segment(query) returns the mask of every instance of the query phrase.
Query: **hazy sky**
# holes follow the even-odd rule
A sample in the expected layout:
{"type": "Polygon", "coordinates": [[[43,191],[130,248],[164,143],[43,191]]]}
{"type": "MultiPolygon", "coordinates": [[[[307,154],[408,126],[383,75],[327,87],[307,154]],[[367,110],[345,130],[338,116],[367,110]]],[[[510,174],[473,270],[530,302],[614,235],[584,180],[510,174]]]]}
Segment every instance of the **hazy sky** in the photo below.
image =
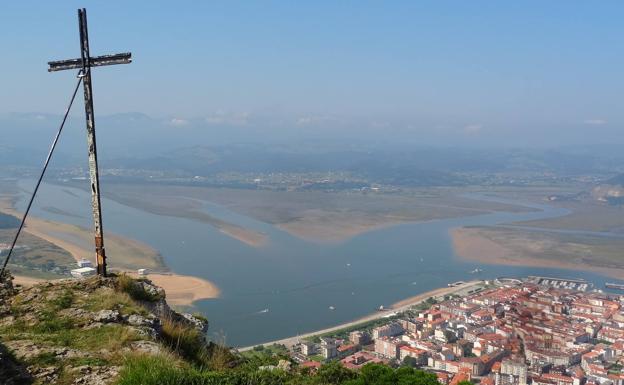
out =
{"type": "Polygon", "coordinates": [[[79,56],[76,9],[84,5],[88,10],[92,55],[132,51],[134,64],[93,70],[97,114],[137,111],[171,120],[171,124],[183,126],[190,119],[205,119],[206,123],[244,125],[258,120],[266,124],[335,128],[356,126],[381,132],[387,128],[408,132],[422,130],[469,137],[490,134],[504,138],[507,132],[553,135],[595,136],[602,131],[615,138],[624,122],[624,22],[624,2],[618,1],[407,1],[297,2],[174,1],[16,1],[3,3],[0,9],[0,49],[3,54],[0,75],[0,112],[62,112],[73,82],[73,73],[46,73],[46,61],[79,56]]]}

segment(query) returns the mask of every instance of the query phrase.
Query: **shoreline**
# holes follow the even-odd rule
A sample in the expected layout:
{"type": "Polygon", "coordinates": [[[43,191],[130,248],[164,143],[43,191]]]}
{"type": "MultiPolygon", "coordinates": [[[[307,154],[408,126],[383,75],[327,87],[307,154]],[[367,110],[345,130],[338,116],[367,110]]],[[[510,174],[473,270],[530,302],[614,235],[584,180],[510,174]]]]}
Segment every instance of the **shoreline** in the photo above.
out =
{"type": "Polygon", "coordinates": [[[277,340],[260,343],[250,346],[235,348],[241,352],[250,350],[259,345],[266,346],[276,344],[283,344],[289,347],[295,345],[299,340],[348,328],[356,326],[359,324],[387,317],[406,310],[425,301],[429,298],[452,294],[462,291],[482,283],[484,281],[474,280],[455,287],[446,287],[434,289],[399,301],[392,305],[390,309],[383,311],[378,311],[351,321],[323,329],[277,340]]]}
{"type": "MultiPolygon", "coordinates": [[[[208,280],[197,277],[166,272],[167,267],[158,252],[150,246],[139,241],[108,233],[107,237],[109,241],[106,246],[110,260],[109,265],[111,269],[121,271],[136,276],[136,268],[146,268],[151,271],[146,277],[151,280],[157,285],[163,287],[167,293],[167,299],[170,304],[176,306],[192,306],[194,302],[198,300],[219,298],[221,292],[216,284],[208,280]],[[109,255],[124,255],[124,259],[130,258],[135,266],[120,265],[109,255]]],[[[69,224],[50,221],[35,217],[29,216],[23,231],[47,241],[68,252],[77,261],[87,256],[92,256],[94,252],[86,248],[84,243],[92,240],[90,232],[77,226],[69,224]],[[62,234],[66,235],[68,239],[63,239],[62,234]]],[[[14,207],[12,202],[8,199],[0,199],[0,212],[19,217],[22,215],[14,207]]],[[[47,280],[21,274],[15,277],[16,283],[30,285],[47,280]]]]}
{"type": "Polygon", "coordinates": [[[540,268],[554,268],[584,271],[591,271],[612,278],[624,280],[624,269],[595,266],[580,262],[572,262],[557,260],[551,260],[533,257],[526,255],[519,255],[512,249],[491,240],[480,234],[478,229],[467,228],[463,227],[459,227],[449,230],[455,256],[461,260],[479,263],[512,266],[520,266],[540,268]]]}
{"type": "MultiPolygon", "coordinates": [[[[145,277],[164,289],[166,293],[166,300],[169,305],[180,306],[192,306],[194,302],[199,300],[220,298],[221,290],[212,282],[198,277],[171,273],[148,273],[145,277]]],[[[126,272],[134,278],[138,278],[138,274],[134,272],[126,272]]]]}

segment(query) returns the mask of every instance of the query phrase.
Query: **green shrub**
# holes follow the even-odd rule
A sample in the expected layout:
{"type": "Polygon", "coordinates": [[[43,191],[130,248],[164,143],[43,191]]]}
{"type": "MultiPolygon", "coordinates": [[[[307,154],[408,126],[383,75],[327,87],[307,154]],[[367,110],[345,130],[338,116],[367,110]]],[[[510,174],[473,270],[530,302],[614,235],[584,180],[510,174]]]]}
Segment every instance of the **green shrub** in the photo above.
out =
{"type": "Polygon", "coordinates": [[[58,359],[55,353],[49,352],[45,352],[37,355],[29,360],[30,365],[48,366],[52,366],[57,364],[58,363],[58,359]]]}
{"type": "Polygon", "coordinates": [[[74,296],[73,291],[69,289],[65,289],[58,297],[50,301],[50,303],[54,308],[54,310],[60,310],[69,308],[73,304],[74,296]]]}
{"type": "Polygon", "coordinates": [[[203,360],[202,356],[206,354],[206,347],[204,342],[202,333],[194,327],[173,320],[169,318],[161,319],[162,333],[162,337],[166,345],[174,351],[178,353],[183,357],[197,362],[203,360]]]}
{"type": "Polygon", "coordinates": [[[117,276],[116,281],[115,287],[117,291],[126,293],[133,299],[138,301],[142,301],[155,302],[163,298],[158,294],[154,294],[146,291],[143,287],[139,282],[126,274],[121,274],[117,276]]]}
{"type": "Polygon", "coordinates": [[[270,371],[243,371],[235,370],[213,371],[200,370],[178,364],[170,357],[162,356],[136,356],[128,358],[121,372],[117,385],[273,385],[298,384],[302,382],[293,382],[295,375],[289,374],[280,370],[270,371]]]}
{"type": "Polygon", "coordinates": [[[199,384],[199,372],[187,366],[181,366],[171,357],[160,355],[155,356],[143,355],[141,356],[131,356],[127,358],[121,371],[117,385],[191,385],[199,384]]]}
{"type": "Polygon", "coordinates": [[[32,328],[33,332],[40,334],[47,334],[72,329],[74,325],[72,320],[68,318],[64,317],[60,317],[53,313],[43,313],[40,318],[39,322],[32,328]]]}
{"type": "Polygon", "coordinates": [[[208,323],[208,318],[203,315],[203,314],[196,312],[192,314],[195,318],[203,322],[208,323]]]}

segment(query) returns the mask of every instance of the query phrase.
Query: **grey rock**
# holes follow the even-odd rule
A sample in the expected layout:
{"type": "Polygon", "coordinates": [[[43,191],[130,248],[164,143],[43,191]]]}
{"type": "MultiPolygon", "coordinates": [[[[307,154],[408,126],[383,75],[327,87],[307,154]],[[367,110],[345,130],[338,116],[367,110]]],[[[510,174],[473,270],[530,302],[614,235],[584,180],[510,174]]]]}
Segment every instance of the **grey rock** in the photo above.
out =
{"type": "Polygon", "coordinates": [[[72,368],[73,372],[77,373],[77,377],[72,384],[81,385],[107,385],[113,383],[118,375],[120,368],[115,366],[109,367],[104,367],[81,366],[72,368]]]}
{"type": "Polygon", "coordinates": [[[52,383],[56,383],[59,377],[59,369],[53,366],[49,367],[32,367],[32,366],[27,369],[34,378],[40,379],[42,383],[50,384],[52,383]]]}
{"type": "Polygon", "coordinates": [[[138,341],[131,343],[129,350],[133,352],[145,353],[154,355],[162,352],[163,351],[161,347],[158,343],[151,341],[138,341]]]}
{"type": "Polygon", "coordinates": [[[115,322],[119,321],[120,317],[120,313],[116,310],[101,310],[93,315],[93,320],[96,322],[108,323],[115,322]]]}
{"type": "Polygon", "coordinates": [[[203,333],[207,333],[209,324],[205,321],[194,316],[194,315],[187,313],[182,313],[181,315],[184,319],[185,320],[192,325],[197,329],[203,333]]]}
{"type": "Polygon", "coordinates": [[[144,317],[140,315],[134,314],[133,314],[127,317],[127,323],[133,326],[142,327],[148,327],[155,328],[156,325],[158,320],[153,317],[144,317]]]}
{"type": "Polygon", "coordinates": [[[161,287],[154,285],[150,282],[146,281],[141,281],[137,284],[141,285],[143,290],[147,293],[153,296],[157,296],[161,298],[165,298],[165,291],[161,287]]]}
{"type": "Polygon", "coordinates": [[[85,325],[82,329],[85,330],[87,330],[100,328],[104,326],[104,324],[100,322],[96,322],[85,325]]]}

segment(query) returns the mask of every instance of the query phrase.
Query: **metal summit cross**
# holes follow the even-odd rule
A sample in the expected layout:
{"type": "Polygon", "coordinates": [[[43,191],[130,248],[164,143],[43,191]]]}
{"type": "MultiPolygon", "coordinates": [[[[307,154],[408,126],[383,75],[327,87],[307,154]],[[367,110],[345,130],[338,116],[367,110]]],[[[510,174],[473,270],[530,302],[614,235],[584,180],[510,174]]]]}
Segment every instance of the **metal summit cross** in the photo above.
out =
{"type": "Polygon", "coordinates": [[[48,72],[75,69],[80,69],[79,75],[82,79],[84,91],[84,97],[88,146],[89,169],[92,197],[92,206],[95,228],[95,244],[97,271],[99,275],[106,276],[106,259],[103,236],[101,207],[95,129],[91,72],[92,67],[131,63],[131,53],[125,53],[92,57],[90,56],[87,23],[86,9],[78,9],[81,58],[49,62],[48,72]]]}

